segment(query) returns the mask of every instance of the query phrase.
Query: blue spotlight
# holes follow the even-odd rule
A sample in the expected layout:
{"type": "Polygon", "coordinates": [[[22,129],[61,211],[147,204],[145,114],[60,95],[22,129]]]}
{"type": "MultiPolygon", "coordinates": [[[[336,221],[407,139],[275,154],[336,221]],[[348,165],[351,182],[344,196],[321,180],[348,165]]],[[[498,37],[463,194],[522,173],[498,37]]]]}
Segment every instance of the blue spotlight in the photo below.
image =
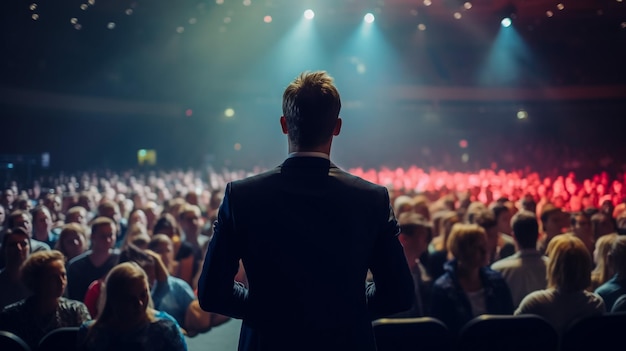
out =
{"type": "Polygon", "coordinates": [[[367,23],[373,23],[375,19],[374,15],[371,13],[367,13],[364,17],[364,21],[367,23]]]}
{"type": "Polygon", "coordinates": [[[310,9],[307,9],[304,13],[304,17],[309,20],[313,19],[315,15],[314,11],[310,9]]]}
{"type": "Polygon", "coordinates": [[[502,18],[501,24],[502,26],[506,28],[506,27],[510,27],[512,23],[511,19],[507,17],[503,19],[502,18]]]}

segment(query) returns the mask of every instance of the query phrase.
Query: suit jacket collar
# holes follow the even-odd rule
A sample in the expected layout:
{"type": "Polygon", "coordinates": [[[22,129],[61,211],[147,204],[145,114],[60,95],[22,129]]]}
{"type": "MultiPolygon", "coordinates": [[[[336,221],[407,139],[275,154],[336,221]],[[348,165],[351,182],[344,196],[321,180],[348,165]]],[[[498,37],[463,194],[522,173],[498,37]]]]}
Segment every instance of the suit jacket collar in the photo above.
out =
{"type": "Polygon", "coordinates": [[[303,157],[291,157],[286,159],[280,167],[281,174],[290,175],[328,175],[330,168],[337,168],[329,159],[318,157],[301,156],[303,157]]]}

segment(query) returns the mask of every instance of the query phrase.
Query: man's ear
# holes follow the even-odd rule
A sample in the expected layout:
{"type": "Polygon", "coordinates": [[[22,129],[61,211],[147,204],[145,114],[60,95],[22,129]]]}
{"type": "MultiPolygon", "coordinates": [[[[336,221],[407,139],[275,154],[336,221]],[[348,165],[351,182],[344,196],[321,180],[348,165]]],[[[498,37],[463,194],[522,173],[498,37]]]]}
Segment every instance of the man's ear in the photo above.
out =
{"type": "Polygon", "coordinates": [[[342,119],[338,117],[333,131],[333,136],[336,136],[340,134],[342,123],[342,119]]]}
{"type": "Polygon", "coordinates": [[[280,118],[280,122],[282,130],[282,131],[284,134],[288,134],[288,127],[287,122],[285,116],[281,116],[280,118]]]}

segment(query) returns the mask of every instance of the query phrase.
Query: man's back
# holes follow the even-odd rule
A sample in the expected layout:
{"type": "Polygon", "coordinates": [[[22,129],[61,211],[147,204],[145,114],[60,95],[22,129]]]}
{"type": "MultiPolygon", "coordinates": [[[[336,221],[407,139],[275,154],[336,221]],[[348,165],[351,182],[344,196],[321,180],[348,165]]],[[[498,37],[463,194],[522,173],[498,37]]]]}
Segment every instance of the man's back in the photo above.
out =
{"type": "Polygon", "coordinates": [[[341,171],[324,158],[308,157],[288,158],[281,167],[261,175],[233,183],[228,187],[216,224],[216,233],[209,247],[200,288],[200,303],[208,310],[244,319],[240,348],[247,350],[284,349],[320,348],[375,349],[370,325],[372,319],[410,308],[413,285],[397,237],[397,225],[390,208],[387,190],[341,171]],[[240,256],[244,262],[250,290],[233,289],[232,275],[237,269],[236,262],[240,256]],[[368,268],[372,270],[376,284],[366,296],[365,280],[368,268]],[[225,273],[222,264],[229,263],[230,272],[225,273]]]}

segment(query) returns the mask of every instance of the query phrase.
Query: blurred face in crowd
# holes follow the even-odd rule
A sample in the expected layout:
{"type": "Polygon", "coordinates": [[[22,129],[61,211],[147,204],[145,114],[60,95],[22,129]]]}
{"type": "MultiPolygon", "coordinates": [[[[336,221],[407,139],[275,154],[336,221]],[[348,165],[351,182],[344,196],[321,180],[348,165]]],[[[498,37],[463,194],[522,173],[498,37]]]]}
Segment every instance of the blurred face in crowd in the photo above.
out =
{"type": "Polygon", "coordinates": [[[489,256],[487,252],[488,246],[486,236],[482,236],[473,241],[471,241],[467,247],[463,248],[463,255],[459,259],[466,267],[479,268],[487,265],[489,256]]]}
{"type": "Polygon", "coordinates": [[[15,194],[12,189],[5,189],[2,195],[1,202],[2,200],[2,205],[3,205],[8,208],[11,208],[11,206],[15,200],[15,194]]]}
{"type": "Polygon", "coordinates": [[[6,218],[6,212],[4,207],[1,203],[0,206],[0,225],[1,227],[6,218]]]}
{"type": "Polygon", "coordinates": [[[45,233],[45,234],[49,233],[52,228],[52,221],[50,213],[46,207],[36,213],[33,219],[33,228],[35,233],[45,233]]]}
{"type": "Polygon", "coordinates": [[[29,238],[25,235],[15,233],[10,235],[6,240],[6,247],[1,248],[5,251],[6,257],[6,263],[10,262],[15,264],[19,267],[28,258],[30,251],[29,238]]]}
{"type": "Polygon", "coordinates": [[[162,260],[166,267],[170,268],[174,261],[174,253],[173,244],[170,242],[160,242],[154,249],[153,251],[160,255],[162,260]]]}
{"type": "Polygon", "coordinates": [[[67,285],[67,281],[65,263],[61,260],[54,260],[45,269],[43,273],[39,284],[41,291],[37,292],[40,296],[43,295],[53,298],[57,298],[62,296],[67,285]]]}
{"type": "Polygon", "coordinates": [[[499,232],[502,233],[510,235],[512,231],[511,224],[511,220],[512,216],[511,212],[507,210],[500,213],[497,219],[497,227],[499,232]]]}
{"type": "Polygon", "coordinates": [[[17,216],[14,221],[14,225],[15,227],[19,227],[25,229],[28,234],[32,233],[32,224],[30,219],[27,214],[22,214],[18,216],[17,216]]]}
{"type": "Polygon", "coordinates": [[[201,229],[201,219],[199,215],[194,211],[188,211],[183,214],[180,225],[186,235],[196,235],[200,233],[201,229]]]}
{"type": "Polygon", "coordinates": [[[66,219],[66,223],[77,223],[81,225],[86,226],[87,225],[86,210],[82,209],[81,211],[77,211],[73,212],[67,214],[66,219]]]}
{"type": "Polygon", "coordinates": [[[64,234],[62,245],[64,249],[67,256],[68,260],[81,254],[85,251],[85,247],[86,245],[84,237],[78,233],[74,231],[69,231],[65,236],[64,234]]]}
{"type": "Polygon", "coordinates": [[[108,223],[97,226],[95,231],[91,235],[92,250],[95,252],[107,252],[114,247],[116,240],[116,229],[111,223],[108,223]]]}

